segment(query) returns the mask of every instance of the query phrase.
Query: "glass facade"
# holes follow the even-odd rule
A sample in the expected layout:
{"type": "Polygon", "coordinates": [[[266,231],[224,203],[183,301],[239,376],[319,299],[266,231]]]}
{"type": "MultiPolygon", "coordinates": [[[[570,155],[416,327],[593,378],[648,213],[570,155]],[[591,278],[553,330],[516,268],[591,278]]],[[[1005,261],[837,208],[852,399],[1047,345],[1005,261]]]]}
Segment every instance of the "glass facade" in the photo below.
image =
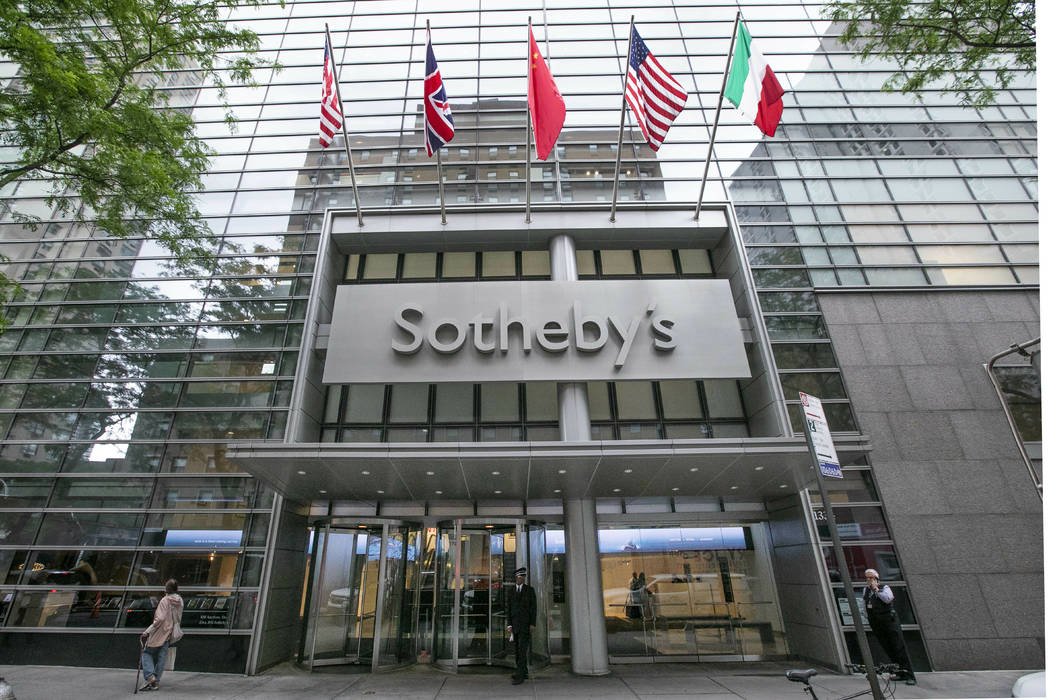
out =
{"type": "MultiPolygon", "coordinates": [[[[186,628],[251,634],[274,493],[224,458],[225,445],[239,440],[284,438],[324,211],[355,204],[341,139],[323,151],[316,137],[324,23],[331,23],[362,206],[370,213],[434,206],[438,201],[436,162],[423,149],[421,102],[426,19],[456,120],[456,139],[442,151],[446,199],[452,209],[522,204],[528,176],[535,204],[602,204],[611,200],[626,39],[632,13],[649,47],[689,91],[689,102],[657,154],[632,127],[624,135],[619,200],[663,206],[695,203],[733,21],[738,8],[786,89],[784,117],[776,138],[765,138],[728,108],[722,114],[706,200],[734,204],[792,422],[798,432],[797,391],[821,395],[833,431],[859,431],[815,293],[848,288],[1019,288],[1038,284],[1035,79],[1020,75],[992,106],[977,112],[930,88],[917,99],[879,91],[892,66],[859,62],[839,45],[819,3],[735,4],[593,0],[444,4],[428,0],[357,3],[292,0],[236,12],[230,21],[259,33],[264,56],[283,67],[257,76],[261,84],[228,91],[237,129],[229,132],[219,92],[184,71],[170,71],[170,105],[191,111],[200,134],[216,152],[197,201],[213,233],[217,261],[206,271],[178,266],[155,241],[111,239],[95,227],[53,215],[45,181],[26,179],[0,190],[0,250],[5,274],[21,283],[22,291],[5,309],[13,324],[0,337],[0,475],[6,486],[0,506],[0,626],[48,631],[58,628],[137,628],[144,625],[165,577],[177,576],[187,593],[186,628]],[[530,15],[568,109],[565,128],[549,160],[526,167],[524,28],[530,15]],[[16,213],[41,217],[35,230],[16,221],[16,213]]],[[[553,385],[400,385],[331,387],[320,442],[555,440],[559,433],[553,385]]],[[[717,382],[617,382],[589,386],[594,438],[747,437],[738,387],[717,382]]],[[[349,255],[344,283],[550,278],[550,262],[544,250],[349,255]]],[[[874,562],[892,570],[896,558],[869,467],[857,464],[834,497],[840,522],[857,526],[847,550],[859,569],[874,562]]],[[[711,276],[707,250],[579,250],[581,279],[711,276]]],[[[1035,415],[1029,378],[1002,375],[1014,402],[1035,415]]],[[[17,79],[17,66],[0,62],[0,87],[17,79]]],[[[1029,419],[1025,439],[1037,439],[1038,418],[1029,419]]]]}

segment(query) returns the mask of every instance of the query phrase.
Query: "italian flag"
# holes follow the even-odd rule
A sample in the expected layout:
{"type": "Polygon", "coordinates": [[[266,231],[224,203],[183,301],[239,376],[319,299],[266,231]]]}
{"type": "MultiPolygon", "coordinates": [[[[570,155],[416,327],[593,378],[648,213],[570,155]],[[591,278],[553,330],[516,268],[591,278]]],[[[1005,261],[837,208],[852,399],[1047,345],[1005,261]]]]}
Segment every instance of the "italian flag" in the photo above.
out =
{"type": "Polygon", "coordinates": [[[732,65],[725,91],[725,96],[731,102],[767,136],[774,136],[783,111],[782,96],[785,92],[765,58],[756,48],[743,22],[739,22],[732,65]]]}

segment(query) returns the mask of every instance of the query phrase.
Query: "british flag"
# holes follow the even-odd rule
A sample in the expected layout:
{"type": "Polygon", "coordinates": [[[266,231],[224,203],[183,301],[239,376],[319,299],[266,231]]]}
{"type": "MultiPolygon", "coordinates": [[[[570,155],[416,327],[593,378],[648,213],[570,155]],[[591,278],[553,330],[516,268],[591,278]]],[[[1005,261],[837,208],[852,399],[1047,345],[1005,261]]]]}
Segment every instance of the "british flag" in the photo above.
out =
{"type": "Polygon", "coordinates": [[[427,34],[426,61],[424,87],[424,108],[425,144],[428,157],[432,156],[434,152],[452,140],[454,136],[454,124],[450,107],[432,47],[429,30],[427,34]]]}
{"type": "Polygon", "coordinates": [[[333,57],[330,45],[326,36],[325,47],[325,55],[322,79],[322,91],[319,136],[320,144],[322,148],[328,147],[334,138],[336,132],[342,128],[342,108],[337,96],[333,66],[333,57]]]}

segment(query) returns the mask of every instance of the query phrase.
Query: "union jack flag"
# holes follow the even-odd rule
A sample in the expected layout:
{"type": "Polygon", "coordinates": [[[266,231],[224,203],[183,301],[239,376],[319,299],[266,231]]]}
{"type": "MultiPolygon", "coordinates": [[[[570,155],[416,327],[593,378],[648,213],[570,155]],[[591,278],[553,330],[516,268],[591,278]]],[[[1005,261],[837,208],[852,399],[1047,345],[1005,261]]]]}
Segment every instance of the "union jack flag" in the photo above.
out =
{"type": "Polygon", "coordinates": [[[427,30],[427,40],[424,91],[424,115],[426,152],[429,158],[442,146],[450,142],[454,137],[454,124],[450,107],[432,47],[429,30],[427,30]]]}
{"type": "Polygon", "coordinates": [[[322,148],[328,147],[334,139],[336,132],[342,128],[342,107],[337,97],[333,67],[334,60],[329,42],[326,36],[325,45],[325,54],[322,78],[322,90],[319,135],[320,144],[322,148]]]}
{"type": "Polygon", "coordinates": [[[687,97],[685,90],[660,64],[641,38],[636,29],[632,29],[631,41],[629,51],[625,97],[633,112],[638,126],[651,149],[655,151],[659,149],[673,121],[684,108],[687,97]]]}

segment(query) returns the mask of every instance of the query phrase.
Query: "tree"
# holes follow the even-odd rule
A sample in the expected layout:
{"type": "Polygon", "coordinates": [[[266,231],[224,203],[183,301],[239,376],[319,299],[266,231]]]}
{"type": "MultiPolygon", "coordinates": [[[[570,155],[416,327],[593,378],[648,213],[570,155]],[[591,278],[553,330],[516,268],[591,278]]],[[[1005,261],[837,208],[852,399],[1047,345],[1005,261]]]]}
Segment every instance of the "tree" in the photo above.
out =
{"type": "MultiPolygon", "coordinates": [[[[179,88],[217,87],[223,99],[228,83],[252,83],[253,70],[270,66],[256,55],[260,41],[254,32],[226,24],[223,16],[238,6],[256,6],[262,0],[33,0],[29,2],[0,2],[0,55],[19,66],[14,81],[0,92],[0,145],[15,154],[0,165],[0,193],[11,194],[17,182],[40,181],[54,215],[92,223],[113,237],[143,236],[161,241],[182,263],[211,259],[210,230],[201,218],[193,197],[213,152],[195,133],[188,105],[171,104],[179,88]]],[[[5,203],[13,219],[32,228],[40,219],[12,209],[10,200],[5,203]]],[[[0,304],[14,292],[7,278],[0,274],[0,304]]]]}
{"type": "Polygon", "coordinates": [[[864,58],[877,57],[895,61],[899,68],[884,85],[882,89],[913,93],[942,80],[948,81],[945,91],[955,93],[965,103],[979,108],[991,104],[996,91],[1009,87],[1018,69],[1031,74],[1036,69],[1035,0],[934,0],[927,2],[904,0],[833,0],[825,8],[825,16],[843,25],[840,41],[864,58]]]}

